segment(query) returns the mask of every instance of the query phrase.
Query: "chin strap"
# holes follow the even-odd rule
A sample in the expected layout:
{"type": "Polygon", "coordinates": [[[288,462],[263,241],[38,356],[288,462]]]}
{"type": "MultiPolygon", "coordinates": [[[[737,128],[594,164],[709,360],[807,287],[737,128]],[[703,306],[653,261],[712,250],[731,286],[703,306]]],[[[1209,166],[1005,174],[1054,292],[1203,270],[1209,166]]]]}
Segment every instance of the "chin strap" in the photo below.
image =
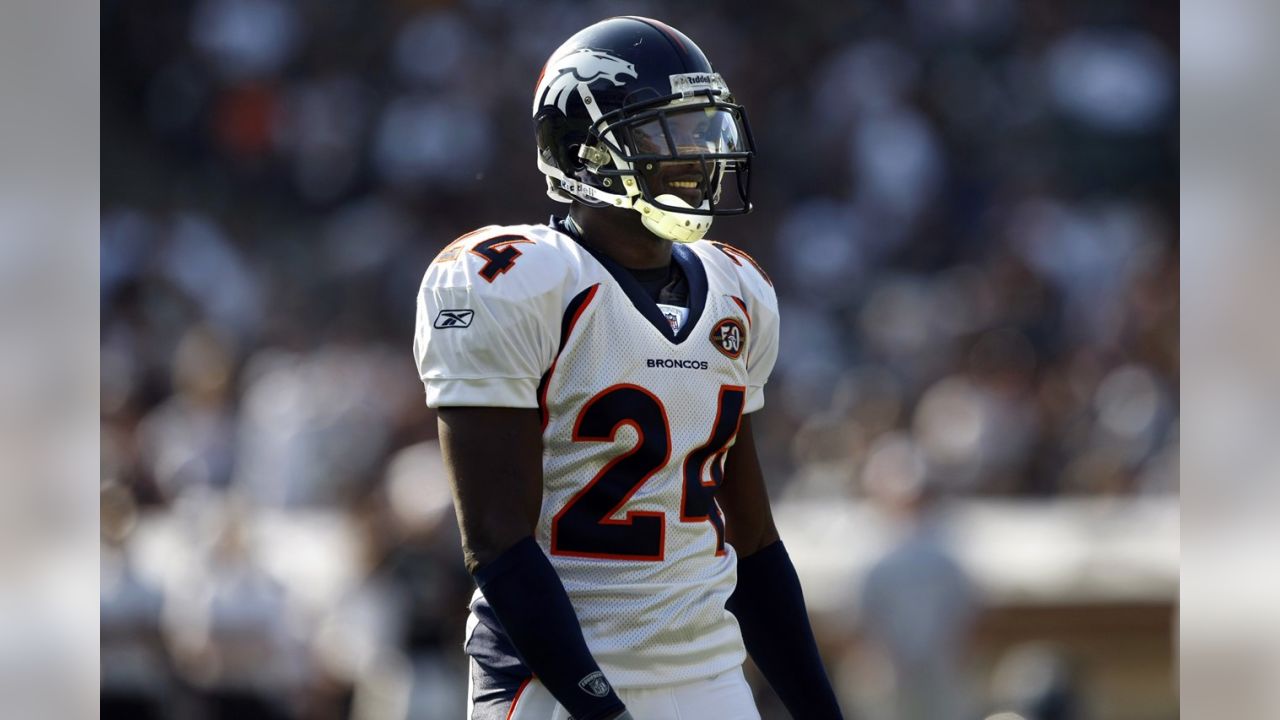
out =
{"type": "MultiPolygon", "coordinates": [[[[640,198],[633,201],[632,208],[641,214],[643,224],[649,231],[662,238],[681,243],[693,243],[703,238],[710,227],[713,219],[711,215],[700,215],[663,210],[651,204],[646,200],[640,198]]],[[[685,201],[672,194],[663,194],[654,199],[664,204],[692,209],[685,201]]]]}
{"type": "MultiPolygon", "coordinates": [[[[556,180],[563,194],[556,193],[549,178],[548,195],[559,202],[573,202],[570,196],[594,207],[607,206],[634,210],[640,214],[644,227],[657,236],[667,240],[683,243],[693,243],[703,238],[711,226],[713,216],[679,212],[662,209],[650,203],[638,194],[634,197],[606,193],[597,188],[557,174],[556,180]]],[[[670,206],[692,208],[683,200],[673,194],[664,194],[657,197],[657,201],[670,206]]],[[[624,182],[634,184],[633,178],[625,177],[624,182]]]]}

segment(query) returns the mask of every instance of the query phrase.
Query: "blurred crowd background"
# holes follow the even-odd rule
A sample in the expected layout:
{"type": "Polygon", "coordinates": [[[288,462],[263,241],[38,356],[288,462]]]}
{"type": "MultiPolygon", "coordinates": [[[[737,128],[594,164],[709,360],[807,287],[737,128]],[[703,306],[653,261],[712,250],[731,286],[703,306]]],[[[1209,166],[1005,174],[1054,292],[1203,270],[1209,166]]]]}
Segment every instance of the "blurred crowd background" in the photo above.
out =
{"type": "MultiPolygon", "coordinates": [[[[780,523],[805,580],[822,646],[851,718],[1139,719],[1176,717],[1173,622],[1177,593],[1178,400],[1177,5],[1121,1],[914,0],[898,3],[569,2],[285,0],[108,0],[102,4],[101,444],[103,718],[461,718],[467,683],[461,641],[469,592],[434,430],[410,353],[416,289],[428,261],[453,238],[482,224],[542,222],[565,207],[546,199],[535,165],[529,98],[543,60],[572,32],[621,12],[660,17],[696,40],[747,108],[758,147],[751,216],[718,219],[710,236],[750,251],[772,275],[781,304],[783,351],[755,428],[780,523]]],[[[766,687],[756,682],[765,718],[785,717],[766,687]]]]}

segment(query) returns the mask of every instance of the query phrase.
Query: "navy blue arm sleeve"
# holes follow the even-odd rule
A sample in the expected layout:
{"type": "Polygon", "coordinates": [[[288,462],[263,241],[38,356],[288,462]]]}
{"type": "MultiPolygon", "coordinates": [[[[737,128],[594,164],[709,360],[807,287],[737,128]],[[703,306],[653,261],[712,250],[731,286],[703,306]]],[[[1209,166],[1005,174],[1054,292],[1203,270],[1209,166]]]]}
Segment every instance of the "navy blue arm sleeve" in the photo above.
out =
{"type": "Polygon", "coordinates": [[[842,717],[834,692],[825,671],[808,618],[800,583],[793,565],[781,541],[777,541],[739,561],[737,588],[725,606],[737,617],[748,652],[793,717],[808,720],[838,720],[842,717]]]}
{"type": "Polygon", "coordinates": [[[539,680],[576,720],[597,720],[610,717],[624,709],[623,702],[606,682],[586,643],[577,617],[564,587],[550,562],[532,537],[527,537],[508,549],[492,562],[478,569],[474,575],[480,589],[524,662],[539,680]]]}

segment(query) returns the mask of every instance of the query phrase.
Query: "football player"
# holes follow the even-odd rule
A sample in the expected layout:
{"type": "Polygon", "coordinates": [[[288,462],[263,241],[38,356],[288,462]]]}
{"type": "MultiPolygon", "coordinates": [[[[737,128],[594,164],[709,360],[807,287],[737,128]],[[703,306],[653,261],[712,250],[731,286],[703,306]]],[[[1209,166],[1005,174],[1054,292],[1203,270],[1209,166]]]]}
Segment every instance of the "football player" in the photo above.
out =
{"type": "Polygon", "coordinates": [[[461,237],[443,250],[427,270],[418,298],[415,354],[429,405],[438,409],[440,440],[451,479],[467,568],[478,582],[464,648],[471,658],[469,720],[759,718],[741,667],[748,651],[794,717],[815,720],[841,717],[810,628],[798,578],[773,523],[752,437],[751,415],[764,404],[763,389],[778,352],[778,311],[770,280],[754,259],[729,245],[702,239],[715,216],[748,212],[752,140],[743,109],[693,41],[661,21],[619,16],[581,30],[550,56],[537,83],[532,109],[540,167],[552,199],[571,204],[567,216],[544,225],[488,226],[461,237]]]}

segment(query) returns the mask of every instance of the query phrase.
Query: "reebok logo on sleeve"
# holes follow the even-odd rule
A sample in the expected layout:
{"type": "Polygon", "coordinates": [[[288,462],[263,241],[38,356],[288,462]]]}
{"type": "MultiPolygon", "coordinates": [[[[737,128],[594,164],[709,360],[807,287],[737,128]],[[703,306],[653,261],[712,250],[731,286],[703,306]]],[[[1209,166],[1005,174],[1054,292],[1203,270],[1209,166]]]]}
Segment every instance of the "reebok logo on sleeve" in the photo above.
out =
{"type": "Polygon", "coordinates": [[[447,309],[439,312],[434,321],[433,327],[437,329],[458,328],[464,328],[470,325],[474,314],[474,310],[464,309],[447,309]]]}

